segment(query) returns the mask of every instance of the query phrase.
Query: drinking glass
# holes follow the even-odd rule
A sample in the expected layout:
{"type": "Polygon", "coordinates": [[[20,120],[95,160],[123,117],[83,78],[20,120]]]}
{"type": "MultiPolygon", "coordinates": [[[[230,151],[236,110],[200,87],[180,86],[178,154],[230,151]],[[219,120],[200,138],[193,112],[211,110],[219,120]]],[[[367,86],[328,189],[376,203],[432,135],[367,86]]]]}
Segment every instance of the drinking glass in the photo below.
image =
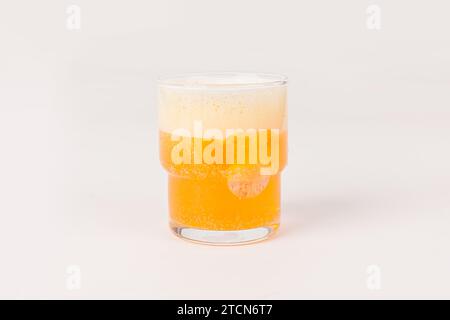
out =
{"type": "Polygon", "coordinates": [[[281,173],[287,162],[287,78],[280,75],[252,73],[202,73],[160,78],[158,83],[159,134],[160,162],[168,174],[168,201],[170,228],[179,237],[196,242],[217,245],[245,244],[266,239],[275,234],[280,222],[280,197],[281,173]]]}

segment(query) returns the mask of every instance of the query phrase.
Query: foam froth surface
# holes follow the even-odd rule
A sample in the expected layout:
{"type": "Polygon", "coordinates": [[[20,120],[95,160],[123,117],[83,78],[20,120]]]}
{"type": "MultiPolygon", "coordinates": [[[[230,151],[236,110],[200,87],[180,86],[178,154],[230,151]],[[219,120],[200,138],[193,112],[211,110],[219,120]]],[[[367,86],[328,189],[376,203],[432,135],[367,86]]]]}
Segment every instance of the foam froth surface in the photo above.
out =
{"type": "Polygon", "coordinates": [[[195,121],[201,121],[204,129],[210,128],[223,130],[230,129],[266,129],[270,128],[285,129],[286,123],[286,92],[285,79],[276,76],[251,74],[218,74],[213,76],[205,75],[182,76],[160,81],[159,89],[159,122],[160,130],[168,132],[181,128],[192,130],[195,121]]]}

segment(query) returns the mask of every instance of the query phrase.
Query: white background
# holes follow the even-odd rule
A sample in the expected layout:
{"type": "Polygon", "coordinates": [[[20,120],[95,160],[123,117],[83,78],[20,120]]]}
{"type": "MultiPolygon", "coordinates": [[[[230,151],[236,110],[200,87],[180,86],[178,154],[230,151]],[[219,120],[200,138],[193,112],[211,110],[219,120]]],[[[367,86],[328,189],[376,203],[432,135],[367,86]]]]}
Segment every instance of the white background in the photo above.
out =
{"type": "Polygon", "coordinates": [[[0,298],[170,298],[450,298],[450,5],[448,0],[410,1],[405,0],[209,1],[87,0],[2,1],[0,17],[0,298]],[[289,164],[283,175],[282,229],[275,239],[248,247],[213,247],[196,245],[176,239],[167,228],[166,176],[158,161],[155,85],[157,75],[201,71],[253,71],[283,73],[289,77],[289,164]],[[372,4],[381,6],[381,31],[368,30],[366,8],[372,4]],[[71,3],[81,7],[81,30],[68,30],[66,9],[71,3]],[[366,285],[371,275],[366,269],[375,264],[381,271],[381,286],[378,291],[366,285]],[[81,270],[80,286],[70,287],[71,277],[69,265],[81,270]]]}

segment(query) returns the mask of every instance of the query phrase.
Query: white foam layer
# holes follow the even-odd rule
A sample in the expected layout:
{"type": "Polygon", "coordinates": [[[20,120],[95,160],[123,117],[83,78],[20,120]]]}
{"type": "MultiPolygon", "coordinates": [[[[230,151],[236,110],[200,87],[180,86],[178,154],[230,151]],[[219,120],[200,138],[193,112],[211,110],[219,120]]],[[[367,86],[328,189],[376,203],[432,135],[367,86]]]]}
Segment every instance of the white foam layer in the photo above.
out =
{"type": "MultiPolygon", "coordinates": [[[[209,85],[205,87],[199,86],[192,87],[164,85],[159,85],[159,126],[162,131],[171,132],[176,129],[182,128],[193,130],[194,121],[201,121],[204,129],[214,128],[223,130],[236,128],[245,129],[266,129],[275,128],[281,130],[285,129],[287,112],[286,107],[286,85],[280,85],[273,86],[267,85],[258,86],[245,84],[240,85],[233,82],[233,88],[223,84],[213,87],[209,85]]],[[[240,79],[245,83],[249,79],[240,79]]]]}

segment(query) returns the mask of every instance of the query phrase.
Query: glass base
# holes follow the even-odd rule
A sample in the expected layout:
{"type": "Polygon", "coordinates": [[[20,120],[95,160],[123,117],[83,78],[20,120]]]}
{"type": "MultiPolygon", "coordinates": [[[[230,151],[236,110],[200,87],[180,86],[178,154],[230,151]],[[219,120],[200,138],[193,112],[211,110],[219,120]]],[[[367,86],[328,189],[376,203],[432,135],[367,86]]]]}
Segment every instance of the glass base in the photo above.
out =
{"type": "Polygon", "coordinates": [[[170,226],[175,235],[185,240],[197,243],[209,245],[219,245],[225,246],[249,244],[265,240],[273,236],[278,228],[278,225],[260,227],[251,229],[227,231],[220,231],[199,229],[187,227],[170,226]]]}

